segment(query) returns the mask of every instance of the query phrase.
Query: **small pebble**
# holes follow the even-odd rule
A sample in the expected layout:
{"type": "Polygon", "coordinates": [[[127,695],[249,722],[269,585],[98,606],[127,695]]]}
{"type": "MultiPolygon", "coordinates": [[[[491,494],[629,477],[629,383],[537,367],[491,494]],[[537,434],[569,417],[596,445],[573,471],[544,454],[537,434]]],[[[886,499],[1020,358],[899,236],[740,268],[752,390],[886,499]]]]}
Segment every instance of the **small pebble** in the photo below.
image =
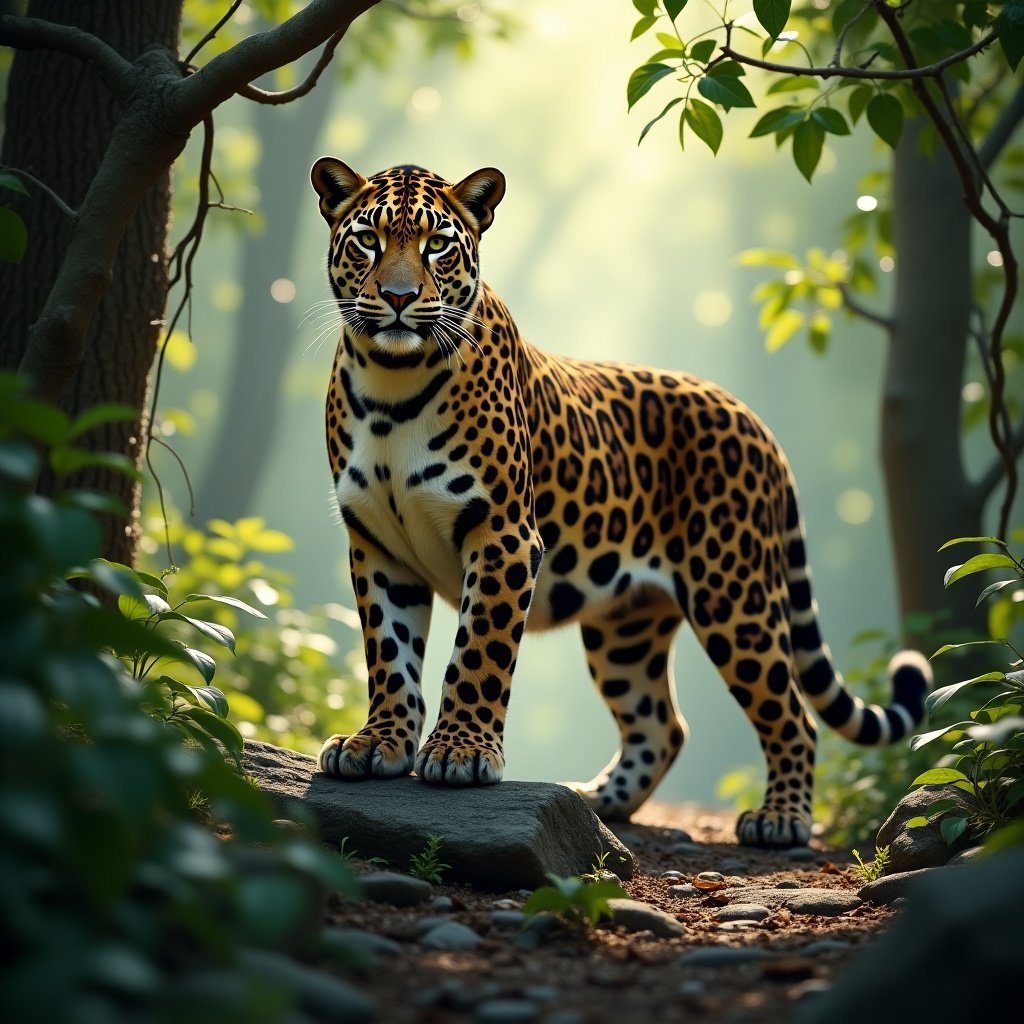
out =
{"type": "Polygon", "coordinates": [[[676,870],[667,870],[663,872],[658,876],[669,880],[680,879],[684,877],[682,873],[676,870]]]}
{"type": "Polygon", "coordinates": [[[697,875],[697,879],[701,881],[712,882],[724,882],[725,880],[724,875],[717,871],[702,871],[697,875]]]}
{"type": "Polygon", "coordinates": [[[628,846],[641,844],[643,841],[639,835],[633,832],[627,831],[623,831],[616,833],[616,836],[623,845],[628,846]]]}
{"type": "Polygon", "coordinates": [[[502,898],[493,902],[492,905],[495,909],[502,910],[520,910],[522,905],[520,901],[508,898],[502,898]]]}
{"type": "Polygon", "coordinates": [[[425,902],[431,898],[431,887],[429,883],[411,876],[392,872],[373,872],[362,875],[358,878],[363,897],[371,902],[385,903],[400,907],[409,906],[425,902]]]}
{"type": "Polygon", "coordinates": [[[371,956],[379,955],[390,956],[399,954],[402,950],[402,946],[393,940],[369,931],[353,928],[327,927],[321,933],[321,940],[328,949],[345,952],[365,953],[371,956]]]}
{"type": "Polygon", "coordinates": [[[757,921],[762,920],[770,915],[769,908],[759,904],[744,903],[735,903],[719,909],[714,915],[716,919],[723,922],[736,921],[757,921]]]}
{"type": "Polygon", "coordinates": [[[728,932],[745,931],[758,927],[758,922],[754,920],[749,920],[741,919],[726,921],[717,926],[718,931],[728,932]]]}
{"type": "Polygon", "coordinates": [[[431,900],[431,908],[437,911],[444,912],[452,910],[454,905],[451,897],[440,895],[431,900]]]}
{"type": "Polygon", "coordinates": [[[830,987],[828,982],[823,979],[811,978],[800,983],[789,990],[788,995],[791,1000],[795,1002],[799,1002],[812,999],[827,991],[830,987]]]}
{"type": "Polygon", "coordinates": [[[665,834],[667,839],[681,843],[694,843],[692,835],[685,830],[676,828],[666,830],[665,834]]]}
{"type": "Polygon", "coordinates": [[[537,1002],[551,1002],[558,998],[562,995],[562,991],[558,986],[546,984],[533,984],[525,987],[522,992],[522,996],[526,999],[537,1002]]]}
{"type": "Polygon", "coordinates": [[[694,857],[703,855],[705,851],[703,846],[692,842],[680,842],[672,845],[668,850],[669,854],[684,857],[694,857]]]}
{"type": "Polygon", "coordinates": [[[797,889],[805,887],[800,881],[793,879],[784,879],[777,883],[776,888],[781,889],[797,889]]]}
{"type": "Polygon", "coordinates": [[[418,919],[415,923],[415,935],[422,936],[440,925],[448,923],[450,919],[442,917],[432,916],[429,916],[418,919]]]}
{"type": "Polygon", "coordinates": [[[803,955],[810,956],[820,955],[835,952],[845,951],[853,948],[853,944],[845,941],[832,939],[820,939],[811,943],[800,951],[803,955]]]}
{"type": "Polygon", "coordinates": [[[808,862],[816,860],[819,856],[818,851],[806,846],[794,847],[789,849],[785,852],[785,856],[791,861],[798,862],[808,862]]]}
{"type": "Polygon", "coordinates": [[[679,885],[675,885],[668,887],[667,892],[669,896],[682,899],[700,895],[700,890],[691,884],[686,883],[679,885]]]}
{"type": "Polygon", "coordinates": [[[628,899],[608,899],[608,906],[612,914],[611,925],[624,927],[630,933],[649,931],[660,937],[671,937],[686,934],[686,928],[671,915],[644,903],[628,899]]]}
{"type": "Polygon", "coordinates": [[[735,874],[745,874],[749,872],[749,863],[738,859],[729,859],[721,862],[720,867],[723,872],[735,874]]]}
{"type": "Polygon", "coordinates": [[[754,947],[736,947],[713,945],[702,947],[691,951],[680,958],[679,964],[685,966],[718,967],[730,967],[739,963],[763,960],[768,959],[771,955],[768,951],[754,947]]]}
{"type": "Polygon", "coordinates": [[[539,1008],[535,1003],[526,1000],[505,998],[488,1000],[480,1003],[476,1006],[473,1015],[473,1020],[481,1024],[520,1024],[520,1022],[531,1022],[537,1019],[539,1015],[539,1008]]]}
{"type": "Polygon", "coordinates": [[[524,900],[529,898],[533,894],[533,890],[523,888],[523,889],[518,890],[518,895],[524,900]]]}
{"type": "Polygon", "coordinates": [[[445,920],[424,934],[420,943],[428,948],[449,951],[465,951],[473,949],[480,945],[483,940],[477,933],[470,928],[460,923],[449,920],[445,920]]]}
{"type": "Polygon", "coordinates": [[[681,982],[677,989],[677,994],[684,998],[691,998],[703,996],[707,990],[707,986],[701,981],[694,979],[681,982]]]}

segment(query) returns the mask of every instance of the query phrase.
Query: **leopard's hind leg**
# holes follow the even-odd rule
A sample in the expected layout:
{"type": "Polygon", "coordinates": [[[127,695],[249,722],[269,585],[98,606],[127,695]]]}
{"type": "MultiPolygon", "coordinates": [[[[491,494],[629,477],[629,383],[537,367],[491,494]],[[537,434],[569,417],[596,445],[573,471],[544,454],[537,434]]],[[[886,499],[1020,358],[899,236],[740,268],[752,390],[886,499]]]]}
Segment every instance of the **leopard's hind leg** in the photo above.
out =
{"type": "Polygon", "coordinates": [[[667,594],[644,592],[635,601],[597,619],[582,622],[581,627],[589,670],[601,695],[611,711],[620,732],[621,750],[590,783],[569,783],[603,819],[625,819],[649,797],[682,748],[688,730],[676,704],[672,666],[674,638],[683,619],[678,606],[667,594]]]}

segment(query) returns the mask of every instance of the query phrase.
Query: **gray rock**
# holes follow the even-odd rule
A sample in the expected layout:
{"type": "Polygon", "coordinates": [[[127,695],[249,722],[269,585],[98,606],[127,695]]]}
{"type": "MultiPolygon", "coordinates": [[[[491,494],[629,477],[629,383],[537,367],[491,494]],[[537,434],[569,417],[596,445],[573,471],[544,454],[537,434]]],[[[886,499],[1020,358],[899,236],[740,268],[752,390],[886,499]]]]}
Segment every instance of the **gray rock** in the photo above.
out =
{"type": "Polygon", "coordinates": [[[685,899],[700,895],[700,891],[696,887],[689,883],[679,885],[675,885],[668,887],[667,892],[668,895],[678,899],[685,899]]]}
{"type": "Polygon", "coordinates": [[[490,917],[493,925],[497,928],[503,930],[514,930],[522,927],[527,918],[525,914],[519,910],[496,910],[491,912],[490,917]]]}
{"type": "Polygon", "coordinates": [[[670,880],[680,879],[684,877],[681,872],[674,870],[668,870],[660,873],[659,877],[670,880]]]}
{"type": "Polygon", "coordinates": [[[799,950],[800,955],[813,956],[845,951],[849,950],[853,948],[853,944],[842,940],[830,939],[820,939],[811,943],[799,950]]]}
{"type": "Polygon", "coordinates": [[[907,896],[916,882],[927,875],[936,874],[947,879],[954,868],[948,867],[942,868],[926,868],[884,876],[863,886],[860,891],[860,896],[864,901],[876,904],[891,904],[897,899],[907,896]]]}
{"type": "Polygon", "coordinates": [[[713,945],[709,945],[691,951],[683,955],[678,962],[680,966],[697,967],[729,967],[742,963],[764,960],[770,958],[771,954],[763,949],[752,947],[737,947],[713,945]]]}
{"type": "Polygon", "coordinates": [[[375,1003],[366,995],[347,982],[304,966],[282,955],[265,950],[245,949],[239,952],[239,959],[244,969],[258,979],[275,983],[291,991],[299,1008],[317,1021],[333,1022],[341,1019],[367,1021],[374,1020],[378,1012],[375,1003]]]}
{"type": "Polygon", "coordinates": [[[504,998],[485,1001],[478,1004],[473,1012],[473,1020],[479,1024],[518,1024],[536,1020],[539,1016],[540,1011],[536,1003],[523,999],[504,998]]]}
{"type": "Polygon", "coordinates": [[[502,910],[516,910],[521,909],[522,905],[520,901],[508,898],[503,898],[494,901],[492,905],[495,909],[502,910]]]}
{"type": "Polygon", "coordinates": [[[609,924],[613,927],[623,927],[630,932],[650,931],[659,937],[668,938],[687,934],[687,929],[671,915],[644,903],[626,899],[613,899],[607,902],[612,914],[609,924]]]}
{"type": "Polygon", "coordinates": [[[815,861],[820,855],[818,851],[806,846],[799,846],[788,849],[784,852],[788,860],[795,862],[808,862],[815,861]]]}
{"type": "Polygon", "coordinates": [[[1019,847],[955,869],[954,884],[945,870],[922,874],[910,894],[908,906],[890,930],[871,943],[853,965],[844,971],[833,988],[814,999],[794,1017],[797,1024],[905,1024],[909,1021],[953,1022],[960,1021],[1021,1021],[1020,987],[1011,980],[1020,976],[1020,958],[1024,943],[1024,850],[1019,847]],[[908,979],[934,979],[933,983],[908,984],[908,979]]]}
{"type": "Polygon", "coordinates": [[[796,889],[805,888],[803,883],[794,879],[783,879],[777,883],[776,888],[779,889],[796,889]]]}
{"type": "Polygon", "coordinates": [[[675,843],[669,847],[668,851],[671,855],[689,858],[701,856],[705,853],[704,847],[696,843],[683,841],[683,842],[675,843]]]}
{"type": "Polygon", "coordinates": [[[702,871],[696,876],[698,880],[709,882],[724,882],[725,880],[724,875],[717,871],[702,871]]]}
{"type": "Polygon", "coordinates": [[[608,852],[606,867],[625,880],[633,876],[633,856],[595,816],[580,796],[564,786],[540,783],[506,782],[493,786],[454,789],[429,787],[411,776],[389,780],[342,781],[318,772],[312,757],[254,741],[246,742],[242,770],[287,814],[297,801],[313,813],[323,839],[336,845],[346,836],[363,857],[382,856],[393,864],[407,864],[411,856],[422,852],[430,835],[441,837],[441,859],[451,865],[444,878],[492,891],[547,885],[547,872],[569,877],[588,871],[599,853],[608,852]]]}
{"type": "Polygon", "coordinates": [[[442,924],[449,922],[450,918],[434,916],[427,916],[417,920],[415,924],[415,931],[418,936],[422,936],[442,924]]]}
{"type": "Polygon", "coordinates": [[[440,895],[434,898],[431,902],[431,907],[435,910],[441,912],[451,911],[454,905],[451,897],[440,895]]]}
{"type": "Polygon", "coordinates": [[[676,991],[679,996],[683,998],[695,998],[705,995],[707,991],[707,987],[705,983],[695,979],[692,979],[681,982],[676,991]]]}
{"type": "Polygon", "coordinates": [[[402,946],[393,940],[369,931],[353,928],[329,927],[323,929],[321,933],[322,942],[329,949],[373,956],[396,956],[402,952],[402,946]]]}
{"type": "Polygon", "coordinates": [[[952,799],[956,805],[952,813],[967,806],[967,795],[954,787],[940,786],[922,786],[905,795],[880,828],[875,841],[878,848],[889,847],[889,862],[886,874],[895,874],[946,864],[953,855],[969,847],[973,842],[963,834],[951,846],[947,845],[940,832],[940,819],[920,828],[906,829],[905,823],[915,817],[926,815],[928,806],[941,799],[952,799]]]}
{"type": "Polygon", "coordinates": [[[948,863],[949,866],[955,866],[968,863],[974,860],[983,852],[983,846],[974,846],[966,849],[958,853],[951,858],[948,863]]]}
{"type": "Polygon", "coordinates": [[[562,994],[562,990],[557,985],[543,984],[533,984],[525,987],[522,991],[523,998],[536,1002],[550,1002],[559,998],[562,994]]]}
{"type": "Polygon", "coordinates": [[[397,907],[405,907],[425,902],[430,899],[432,890],[429,883],[411,876],[392,872],[374,872],[360,875],[358,879],[363,897],[372,902],[390,904],[397,907]]]}
{"type": "Polygon", "coordinates": [[[641,844],[643,840],[638,834],[629,831],[621,830],[617,830],[615,834],[621,843],[628,847],[641,844]]]}
{"type": "Polygon", "coordinates": [[[483,940],[477,933],[467,926],[453,920],[445,920],[425,933],[420,941],[422,945],[432,949],[451,951],[465,951],[475,949],[483,940]]]}
{"type": "Polygon", "coordinates": [[[732,874],[745,874],[749,872],[749,864],[745,861],[737,859],[728,859],[721,862],[719,866],[722,872],[732,874]]]}
{"type": "Polygon", "coordinates": [[[848,912],[861,904],[862,900],[856,893],[833,889],[806,887],[795,889],[786,889],[746,886],[731,889],[729,893],[734,902],[761,904],[771,909],[785,908],[795,913],[833,916],[848,912]]]}
{"type": "Polygon", "coordinates": [[[718,921],[758,921],[768,917],[771,912],[768,907],[759,904],[743,903],[733,903],[725,907],[720,908],[714,915],[718,921]]]}
{"type": "Polygon", "coordinates": [[[676,828],[666,829],[666,838],[674,842],[681,843],[694,843],[692,835],[686,830],[676,828]]]}
{"type": "Polygon", "coordinates": [[[717,925],[717,930],[724,932],[734,932],[751,930],[757,927],[759,922],[755,920],[744,919],[734,920],[724,922],[717,925]]]}

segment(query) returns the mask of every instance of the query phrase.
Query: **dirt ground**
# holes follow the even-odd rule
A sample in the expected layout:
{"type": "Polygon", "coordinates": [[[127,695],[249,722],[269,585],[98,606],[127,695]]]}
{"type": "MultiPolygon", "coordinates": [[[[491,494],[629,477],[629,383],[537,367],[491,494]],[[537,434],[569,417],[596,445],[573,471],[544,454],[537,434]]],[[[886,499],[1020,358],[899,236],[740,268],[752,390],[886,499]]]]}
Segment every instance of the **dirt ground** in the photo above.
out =
{"type": "Polygon", "coordinates": [[[865,904],[840,916],[813,916],[776,908],[761,922],[734,930],[715,919],[715,912],[729,903],[732,888],[685,899],[673,898],[666,890],[704,871],[719,871],[734,885],[834,888],[854,892],[861,883],[849,870],[850,858],[812,842],[819,857],[796,863],[783,851],[761,851],[737,846],[731,814],[651,802],[619,831],[634,854],[638,872],[625,886],[631,896],[670,914],[687,927],[687,934],[672,939],[601,926],[584,938],[568,935],[547,938],[535,951],[521,951],[513,941],[516,933],[496,928],[490,919],[493,910],[520,906],[525,900],[521,892],[483,893],[458,885],[438,885],[434,893],[450,897],[454,906],[443,915],[468,926],[485,939],[479,947],[469,952],[434,951],[418,944],[417,921],[439,915],[429,902],[412,909],[336,901],[329,908],[329,924],[375,931],[404,945],[400,957],[386,959],[356,982],[378,1002],[381,1020],[394,1024],[460,1024],[478,1021],[536,1020],[545,1024],[616,1024],[697,1019],[733,1024],[789,1022],[795,1003],[832,984],[866,944],[891,921],[895,911],[865,904]],[[776,954],[771,959],[718,966],[680,965],[682,955],[708,945],[762,948],[776,954]],[[681,829],[703,848],[698,855],[672,854],[668,849],[686,838],[681,829]],[[540,1007],[534,1016],[516,1016],[516,1007],[500,1002],[525,999],[540,1007]],[[813,942],[836,939],[847,947],[805,952],[813,942]],[[668,870],[680,871],[683,879],[660,877],[668,870]]]}

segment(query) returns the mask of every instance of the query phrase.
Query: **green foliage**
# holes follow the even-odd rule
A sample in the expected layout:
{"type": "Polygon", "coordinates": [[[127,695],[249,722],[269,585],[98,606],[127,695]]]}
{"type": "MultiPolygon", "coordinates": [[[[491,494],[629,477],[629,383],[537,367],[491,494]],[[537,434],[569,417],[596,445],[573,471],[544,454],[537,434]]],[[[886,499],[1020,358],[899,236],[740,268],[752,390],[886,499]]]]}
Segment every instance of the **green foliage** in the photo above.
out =
{"type": "MultiPolygon", "coordinates": [[[[0,204],[0,262],[19,263],[24,255],[28,240],[27,229],[23,219],[16,211],[0,204]]],[[[10,172],[0,171],[0,189],[26,196],[30,195],[18,176],[10,172]]]]}
{"type": "Polygon", "coordinates": [[[157,632],[66,580],[88,574],[93,582],[144,597],[137,580],[94,558],[99,534],[91,507],[104,504],[88,492],[63,491],[54,501],[32,493],[36,474],[46,460],[53,470],[87,426],[116,413],[100,409],[71,424],[56,410],[27,398],[11,376],[0,376],[0,638],[4,655],[0,701],[0,943],[6,951],[0,971],[0,1016],[6,1020],[36,1019],[41,1012],[70,1024],[184,1020],[277,1021],[288,1016],[292,994],[245,966],[247,946],[316,953],[322,898],[331,889],[351,890],[351,879],[337,858],[307,841],[281,834],[273,825],[274,811],[262,795],[226,763],[218,748],[183,742],[179,731],[147,713],[154,699],[148,684],[108,651],[136,649],[169,658],[179,649],[157,632]],[[196,818],[200,804],[217,829],[216,836],[196,818]]]}
{"type": "MultiPolygon", "coordinates": [[[[180,561],[171,577],[178,592],[207,594],[214,603],[205,619],[214,629],[227,631],[232,637],[234,657],[218,666],[218,681],[242,735],[315,753],[326,733],[358,727],[362,723],[351,703],[364,686],[354,681],[365,676],[360,644],[354,644],[347,664],[338,668],[336,630],[349,635],[360,626],[355,613],[337,604],[305,611],[295,609],[290,591],[292,576],[273,565],[273,556],[291,549],[293,541],[284,533],[268,528],[263,519],[251,516],[232,523],[213,519],[204,531],[184,525],[174,517],[167,528],[167,539],[180,561]],[[239,593],[246,598],[243,607],[233,602],[239,593]],[[261,608],[258,619],[243,613],[261,608]]],[[[165,528],[161,516],[145,516],[141,565],[153,578],[166,571],[165,528]]]]}
{"type": "Polygon", "coordinates": [[[412,876],[433,884],[442,884],[442,872],[450,868],[450,865],[441,861],[439,855],[441,847],[441,838],[436,835],[431,835],[427,840],[424,850],[420,853],[411,856],[409,872],[412,876]]]}
{"type": "Polygon", "coordinates": [[[870,862],[865,862],[857,849],[853,848],[851,852],[858,864],[851,869],[863,882],[872,882],[883,876],[890,861],[890,846],[876,847],[874,860],[870,862]]]}
{"type": "Polygon", "coordinates": [[[527,900],[523,908],[524,914],[530,919],[543,912],[557,915],[576,933],[585,934],[603,918],[612,916],[608,900],[615,898],[631,898],[618,882],[590,881],[582,877],[565,878],[549,873],[548,877],[553,884],[536,889],[527,900]]]}
{"type": "Polygon", "coordinates": [[[965,795],[959,802],[945,797],[932,802],[923,814],[907,822],[907,828],[917,828],[938,820],[942,836],[950,845],[964,833],[979,839],[1007,826],[1024,808],[1024,674],[1019,644],[1011,636],[1024,620],[1020,597],[1024,592],[1024,563],[1011,555],[1005,541],[990,537],[972,537],[950,540],[942,549],[965,543],[995,545],[1003,550],[999,553],[981,553],[952,568],[946,573],[946,587],[978,573],[1000,568],[1011,575],[983,587],[977,603],[996,597],[990,612],[990,628],[994,624],[1005,632],[993,632],[991,639],[941,646],[934,657],[965,648],[994,647],[1008,653],[1012,670],[995,669],[938,689],[927,698],[932,714],[955,698],[982,691],[982,697],[967,717],[915,737],[910,746],[916,751],[943,737],[953,742],[952,751],[940,764],[918,775],[911,785],[933,785],[955,788],[965,795]]]}

